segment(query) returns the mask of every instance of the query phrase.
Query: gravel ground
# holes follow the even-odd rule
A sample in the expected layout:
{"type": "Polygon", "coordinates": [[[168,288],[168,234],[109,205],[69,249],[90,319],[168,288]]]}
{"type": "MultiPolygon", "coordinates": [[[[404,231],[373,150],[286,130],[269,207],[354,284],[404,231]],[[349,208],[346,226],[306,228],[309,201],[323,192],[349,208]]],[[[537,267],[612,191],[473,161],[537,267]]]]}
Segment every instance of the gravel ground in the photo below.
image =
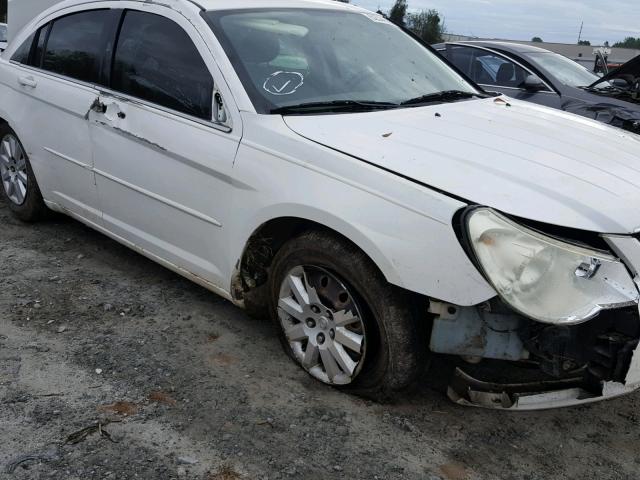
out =
{"type": "Polygon", "coordinates": [[[634,479],[640,469],[639,395],[589,406],[536,413],[508,413],[458,408],[425,381],[392,404],[381,405],[335,391],[312,380],[283,354],[270,323],[252,320],[233,305],[72,220],[60,217],[35,225],[25,225],[12,218],[5,203],[0,202],[0,478],[17,479],[246,479],[423,479],[430,480],[521,479],[634,479]]]}

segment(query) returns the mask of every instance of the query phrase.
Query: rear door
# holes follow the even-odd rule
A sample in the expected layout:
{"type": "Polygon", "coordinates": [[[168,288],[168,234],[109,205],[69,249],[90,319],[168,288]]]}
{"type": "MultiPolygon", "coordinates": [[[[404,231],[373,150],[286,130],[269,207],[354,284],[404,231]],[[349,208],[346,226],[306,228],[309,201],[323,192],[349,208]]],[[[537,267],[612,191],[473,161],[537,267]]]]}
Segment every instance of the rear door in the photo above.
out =
{"type": "Polygon", "coordinates": [[[97,9],[70,13],[56,18],[42,26],[18,49],[12,59],[15,66],[15,88],[22,94],[23,104],[15,119],[16,124],[20,129],[19,134],[28,153],[45,199],[93,223],[99,223],[99,209],[93,171],[93,159],[87,112],[100,93],[95,85],[99,83],[107,45],[114,32],[113,11],[108,9],[97,9]]]}
{"type": "Polygon", "coordinates": [[[136,9],[137,3],[125,2],[131,8],[124,11],[116,43],[109,86],[100,92],[100,107],[90,113],[96,177],[104,226],[113,233],[147,252],[227,290],[229,286],[224,284],[230,272],[221,272],[221,265],[229,264],[222,229],[229,216],[233,189],[232,170],[241,132],[239,118],[230,119],[225,111],[223,98],[230,101],[230,96],[221,91],[222,77],[203,39],[193,25],[177,12],[167,7],[147,4],[142,12],[136,9]]]}

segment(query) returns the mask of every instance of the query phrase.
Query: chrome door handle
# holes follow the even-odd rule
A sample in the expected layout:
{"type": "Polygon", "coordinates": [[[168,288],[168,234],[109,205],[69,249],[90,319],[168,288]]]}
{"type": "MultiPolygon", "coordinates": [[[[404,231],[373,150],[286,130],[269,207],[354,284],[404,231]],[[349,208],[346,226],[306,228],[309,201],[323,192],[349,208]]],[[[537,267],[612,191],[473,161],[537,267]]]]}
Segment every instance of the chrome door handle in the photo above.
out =
{"type": "Polygon", "coordinates": [[[37,86],[37,82],[33,77],[29,76],[23,76],[18,78],[18,83],[23,86],[27,87],[34,88],[37,86]]]}

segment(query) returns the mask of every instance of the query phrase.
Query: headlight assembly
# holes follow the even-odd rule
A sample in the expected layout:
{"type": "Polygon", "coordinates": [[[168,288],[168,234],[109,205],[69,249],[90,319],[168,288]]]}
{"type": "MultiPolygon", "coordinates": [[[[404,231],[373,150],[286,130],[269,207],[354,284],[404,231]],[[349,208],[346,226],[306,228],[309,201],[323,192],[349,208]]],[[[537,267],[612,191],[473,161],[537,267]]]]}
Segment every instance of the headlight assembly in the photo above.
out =
{"type": "Polygon", "coordinates": [[[474,253],[486,277],[504,301],[517,311],[537,321],[553,324],[575,324],[591,319],[602,310],[638,303],[638,291],[632,278],[620,260],[607,253],[567,243],[524,227],[488,208],[478,208],[466,216],[467,235],[474,253]]]}

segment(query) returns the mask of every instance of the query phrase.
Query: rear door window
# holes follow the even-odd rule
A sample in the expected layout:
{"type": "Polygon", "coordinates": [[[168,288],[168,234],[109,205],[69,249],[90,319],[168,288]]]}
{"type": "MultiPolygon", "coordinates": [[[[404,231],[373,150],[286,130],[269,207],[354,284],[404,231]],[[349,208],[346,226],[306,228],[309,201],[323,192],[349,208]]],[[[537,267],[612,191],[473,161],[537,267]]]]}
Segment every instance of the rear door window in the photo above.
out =
{"type": "Polygon", "coordinates": [[[32,47],[36,34],[34,33],[28,37],[14,53],[12,57],[11,56],[11,61],[23,64],[28,64],[32,47]]]}
{"type": "Polygon", "coordinates": [[[142,99],[166,108],[211,121],[214,85],[213,79],[203,59],[189,36],[178,24],[167,18],[159,15],[130,10],[126,11],[117,43],[111,80],[111,88],[134,97],[142,99]]]}
{"type": "Polygon", "coordinates": [[[110,28],[110,10],[91,10],[65,16],[54,21],[47,40],[42,65],[45,70],[87,82],[99,83],[100,71],[104,54],[106,37],[110,28]]]}

